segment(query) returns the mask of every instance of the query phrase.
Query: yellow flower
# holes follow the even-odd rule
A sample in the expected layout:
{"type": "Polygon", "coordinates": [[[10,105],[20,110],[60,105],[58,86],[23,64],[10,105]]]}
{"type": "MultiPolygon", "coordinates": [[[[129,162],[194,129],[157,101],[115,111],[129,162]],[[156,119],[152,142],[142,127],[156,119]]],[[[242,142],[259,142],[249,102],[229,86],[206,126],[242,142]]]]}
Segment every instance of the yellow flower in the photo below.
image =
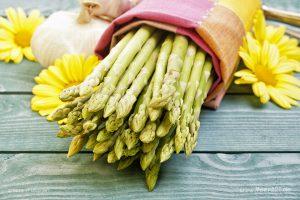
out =
{"type": "Polygon", "coordinates": [[[30,12],[28,18],[23,10],[24,9],[19,8],[16,10],[12,8],[7,8],[6,12],[8,20],[0,16],[0,60],[7,62],[12,61],[19,64],[23,59],[24,55],[28,60],[35,61],[35,58],[32,52],[30,45],[31,38],[34,32],[39,25],[43,22],[44,18],[40,14],[39,10],[34,10],[30,12]]]}
{"type": "MultiPolygon", "coordinates": [[[[276,45],[279,50],[280,56],[285,56],[288,58],[286,59],[296,60],[300,62],[300,49],[298,46],[298,40],[293,38],[291,38],[285,35],[286,28],[282,26],[278,27],[271,26],[267,26],[263,12],[260,9],[255,16],[254,21],[254,29],[253,27],[254,38],[259,41],[261,45],[266,41],[267,41],[272,44],[276,45]]],[[[295,70],[300,72],[300,65],[298,65],[298,66],[295,70]]]]}
{"type": "Polygon", "coordinates": [[[297,100],[300,100],[300,80],[291,75],[293,71],[298,62],[290,60],[285,57],[280,57],[280,53],[276,45],[270,44],[267,40],[262,45],[249,34],[247,34],[245,42],[247,45],[243,47],[239,53],[245,64],[248,69],[244,69],[237,72],[236,71],[235,76],[240,78],[234,81],[237,84],[252,84],[252,89],[255,95],[260,98],[261,103],[267,103],[270,99],[283,108],[290,109],[293,105],[297,107],[298,103],[297,100]]]}
{"type": "Polygon", "coordinates": [[[95,66],[97,66],[99,62],[98,58],[94,55],[90,56],[85,59],[83,55],[65,55],[60,59],[55,60],[55,64],[47,69],[42,70],[39,76],[35,77],[35,80],[38,84],[33,87],[32,91],[35,96],[31,99],[31,107],[33,111],[38,111],[41,116],[46,116],[53,112],[56,108],[60,106],[64,103],[59,99],[59,95],[63,89],[80,83],[91,73],[95,66]]]}

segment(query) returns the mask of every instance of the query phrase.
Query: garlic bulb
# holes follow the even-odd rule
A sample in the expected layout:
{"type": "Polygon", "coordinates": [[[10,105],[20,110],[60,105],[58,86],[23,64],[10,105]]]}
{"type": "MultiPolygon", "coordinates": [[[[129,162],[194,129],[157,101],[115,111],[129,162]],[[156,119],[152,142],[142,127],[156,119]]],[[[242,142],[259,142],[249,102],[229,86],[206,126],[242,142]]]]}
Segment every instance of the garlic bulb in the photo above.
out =
{"type": "Polygon", "coordinates": [[[83,54],[87,56],[94,54],[94,50],[97,43],[105,29],[108,27],[109,23],[98,19],[92,19],[89,23],[83,24],[79,24],[77,21],[77,13],[63,11],[59,11],[51,15],[43,24],[38,27],[33,36],[31,42],[31,47],[34,55],[39,63],[45,67],[52,65],[56,59],[61,57],[65,54],[83,54]]]}
{"type": "Polygon", "coordinates": [[[102,18],[110,21],[119,16],[136,5],[140,0],[80,0],[81,7],[81,12],[79,16],[78,21],[80,23],[85,23],[89,22],[92,18],[102,18]]]}

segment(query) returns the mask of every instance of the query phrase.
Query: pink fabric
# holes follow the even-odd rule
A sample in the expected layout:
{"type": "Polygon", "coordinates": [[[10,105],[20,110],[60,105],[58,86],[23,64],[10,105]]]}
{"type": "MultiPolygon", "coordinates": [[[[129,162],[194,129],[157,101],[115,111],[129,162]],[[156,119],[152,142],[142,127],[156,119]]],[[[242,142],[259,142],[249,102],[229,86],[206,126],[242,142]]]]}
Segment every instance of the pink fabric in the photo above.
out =
{"type": "Polygon", "coordinates": [[[200,37],[195,30],[199,25],[205,18],[208,13],[214,6],[213,1],[209,0],[144,0],[135,7],[114,20],[106,31],[105,31],[97,45],[95,51],[99,56],[104,57],[108,53],[112,37],[115,32],[124,26],[128,25],[128,23],[138,20],[148,20],[152,21],[159,22],[166,24],[174,25],[178,29],[174,29],[177,33],[188,36],[190,38],[212,57],[214,68],[218,78],[213,85],[212,92],[216,87],[217,85],[221,83],[222,79],[220,71],[220,64],[219,60],[208,45],[200,37]]]}

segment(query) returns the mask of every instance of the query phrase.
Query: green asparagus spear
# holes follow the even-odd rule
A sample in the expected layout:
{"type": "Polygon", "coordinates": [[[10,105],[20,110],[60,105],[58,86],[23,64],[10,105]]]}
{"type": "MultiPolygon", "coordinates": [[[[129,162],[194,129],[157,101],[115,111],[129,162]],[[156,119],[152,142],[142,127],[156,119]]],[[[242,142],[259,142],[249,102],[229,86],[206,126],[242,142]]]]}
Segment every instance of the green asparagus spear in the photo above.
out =
{"type": "Polygon", "coordinates": [[[134,155],[136,156],[128,157],[121,159],[118,165],[117,171],[118,170],[122,170],[130,166],[135,160],[139,158],[140,155],[138,154],[134,155]]]}
{"type": "Polygon", "coordinates": [[[179,153],[183,148],[187,137],[189,133],[189,128],[188,126],[191,119],[192,109],[193,104],[199,84],[202,71],[205,59],[205,55],[203,51],[198,50],[192,70],[187,89],[184,96],[184,100],[182,110],[182,115],[179,122],[178,123],[175,138],[175,145],[176,153],[179,153]]]}
{"type": "Polygon", "coordinates": [[[150,104],[150,107],[156,108],[160,108],[165,106],[171,100],[173,96],[176,91],[177,85],[180,77],[180,73],[183,65],[184,55],[185,57],[188,46],[188,40],[185,36],[177,35],[176,35],[174,40],[172,52],[170,56],[168,61],[167,72],[164,78],[162,87],[160,91],[160,96],[152,100],[150,104]]]}
{"type": "Polygon", "coordinates": [[[96,112],[104,108],[111,94],[115,91],[117,84],[125,71],[136,55],[141,49],[144,44],[148,39],[154,31],[153,27],[146,26],[142,26],[136,33],[129,42],[119,56],[109,71],[107,75],[104,80],[103,87],[101,90],[97,90],[92,96],[88,103],[88,108],[90,112],[96,112]]]}
{"type": "Polygon", "coordinates": [[[146,87],[143,92],[139,97],[136,105],[135,108],[134,112],[131,116],[129,120],[129,125],[131,129],[135,132],[139,132],[142,131],[147,121],[148,115],[148,110],[147,108],[151,99],[152,92],[153,86],[153,77],[149,85],[149,86],[146,87]]]}
{"type": "Polygon", "coordinates": [[[96,140],[100,143],[101,143],[108,140],[109,139],[113,136],[113,133],[108,132],[105,128],[104,128],[100,130],[97,136],[96,140]]]}
{"type": "Polygon", "coordinates": [[[130,129],[126,129],[122,134],[123,138],[123,140],[129,150],[133,148],[137,145],[139,141],[138,134],[134,132],[130,129]]]}
{"type": "Polygon", "coordinates": [[[47,119],[51,121],[58,121],[63,119],[67,117],[69,113],[70,112],[79,104],[83,104],[91,97],[89,96],[85,96],[83,97],[79,97],[70,102],[68,102],[64,104],[49,115],[47,119]]]}
{"type": "Polygon", "coordinates": [[[116,135],[113,135],[110,139],[105,141],[101,143],[96,144],[93,151],[96,154],[103,154],[107,152],[114,144],[117,138],[118,134],[114,134],[116,135]]]}
{"type": "Polygon", "coordinates": [[[119,160],[116,156],[115,152],[113,151],[115,150],[113,150],[109,152],[107,158],[107,162],[110,163],[114,163],[118,160],[119,160]]]}
{"type": "Polygon", "coordinates": [[[159,138],[166,136],[169,132],[173,124],[171,122],[169,118],[170,117],[168,113],[169,112],[167,112],[164,117],[162,121],[159,125],[156,132],[156,136],[161,137],[159,138]]]}
{"type": "Polygon", "coordinates": [[[170,110],[169,115],[170,123],[175,124],[179,118],[181,114],[181,106],[183,102],[183,98],[189,79],[191,70],[193,66],[197,49],[197,47],[195,43],[191,42],[188,47],[184,61],[183,67],[181,72],[177,91],[175,92],[174,97],[168,104],[168,110],[170,110]]]}
{"type": "Polygon", "coordinates": [[[96,137],[97,139],[97,134],[95,133],[93,134],[91,134],[88,138],[88,140],[86,144],[86,149],[91,150],[92,150],[97,143],[96,137]]]}
{"type": "Polygon", "coordinates": [[[115,113],[111,115],[110,115],[107,121],[106,122],[106,130],[109,132],[114,132],[120,128],[123,124],[124,122],[124,118],[117,118],[117,114],[115,113]]]}
{"type": "Polygon", "coordinates": [[[156,134],[156,128],[157,126],[155,122],[153,122],[149,121],[146,125],[145,127],[140,134],[139,139],[144,143],[148,143],[152,142],[155,138],[156,134]]]}
{"type": "Polygon", "coordinates": [[[149,38],[140,51],[134,59],[119,82],[116,89],[113,94],[109,99],[104,109],[104,116],[105,118],[112,114],[116,109],[115,105],[118,103],[122,96],[123,96],[130,85],[134,80],[148,59],[155,48],[158,44],[164,32],[160,30],[156,30],[153,35],[149,38]]]}
{"type": "Polygon", "coordinates": [[[124,143],[122,134],[120,135],[119,135],[116,141],[114,146],[114,150],[115,154],[118,159],[119,160],[123,155],[125,147],[125,143],[124,143]]]}
{"type": "Polygon", "coordinates": [[[100,82],[102,82],[103,78],[111,67],[122,51],[134,35],[136,31],[131,31],[124,37],[123,37],[121,41],[113,48],[111,50],[107,57],[100,62],[98,66],[96,66],[92,73],[86,77],[86,78],[80,85],[74,86],[71,87],[64,90],[63,91],[60,95],[60,99],[64,101],[67,101],[76,97],[80,95],[80,96],[84,96],[92,93],[95,86],[99,85],[100,82]]]}
{"type": "Polygon", "coordinates": [[[146,183],[149,191],[153,191],[154,188],[156,184],[158,177],[158,176],[160,169],[161,164],[159,160],[160,159],[153,159],[156,160],[152,163],[150,165],[146,170],[145,173],[146,179],[146,183]]]}
{"type": "Polygon", "coordinates": [[[134,156],[138,153],[139,153],[141,149],[140,150],[140,146],[136,146],[135,148],[129,149],[125,149],[124,154],[125,157],[130,157],[134,156]]]}
{"type": "Polygon", "coordinates": [[[158,138],[156,142],[151,145],[152,148],[149,151],[149,146],[146,153],[145,151],[141,156],[140,159],[140,164],[143,171],[144,171],[149,167],[151,163],[156,157],[156,151],[158,147],[159,143],[159,142],[158,138]]]}
{"type": "Polygon", "coordinates": [[[159,138],[155,138],[152,142],[148,143],[143,143],[141,148],[143,152],[143,153],[147,153],[149,152],[154,148],[156,149],[159,144],[160,140],[159,138]]]}
{"type": "Polygon", "coordinates": [[[191,121],[189,127],[190,133],[187,137],[187,139],[185,143],[185,152],[188,157],[191,154],[197,143],[200,125],[199,117],[200,115],[202,105],[213,82],[213,80],[212,76],[208,77],[210,75],[210,71],[212,67],[211,63],[209,61],[205,63],[203,71],[204,71],[201,76],[201,81],[197,91],[197,95],[196,95],[193,107],[193,112],[191,121]]]}
{"type": "Polygon", "coordinates": [[[67,156],[68,158],[76,154],[80,151],[81,151],[81,150],[87,142],[89,138],[84,135],[77,135],[79,136],[75,136],[71,142],[71,144],[70,144],[67,156]]]}
{"type": "MultiPolygon", "coordinates": [[[[159,55],[158,60],[156,66],[156,68],[153,79],[154,79],[154,83],[153,90],[152,98],[154,99],[159,97],[161,86],[162,88],[163,80],[164,76],[166,72],[168,59],[170,55],[172,49],[174,37],[174,34],[170,33],[166,38],[162,45],[159,55]]],[[[160,109],[155,109],[151,107],[148,108],[149,112],[149,116],[152,122],[158,119],[161,114],[162,110],[159,108],[160,109]]]]}
{"type": "Polygon", "coordinates": [[[157,59],[160,48],[161,47],[157,47],[151,55],[149,59],[136,78],[133,82],[131,86],[126,92],[126,93],[121,99],[117,105],[116,110],[118,118],[126,117],[130,112],[133,106],[136,101],[138,96],[146,85],[148,84],[148,81],[152,75],[155,69],[157,59]]]}

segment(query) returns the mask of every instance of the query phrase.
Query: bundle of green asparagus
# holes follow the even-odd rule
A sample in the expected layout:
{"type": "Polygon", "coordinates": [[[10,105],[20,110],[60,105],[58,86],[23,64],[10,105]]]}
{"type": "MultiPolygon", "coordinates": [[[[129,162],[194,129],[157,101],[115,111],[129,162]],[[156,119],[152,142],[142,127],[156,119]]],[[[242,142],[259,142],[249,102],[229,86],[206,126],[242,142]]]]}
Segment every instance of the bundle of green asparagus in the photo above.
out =
{"type": "Polygon", "coordinates": [[[210,58],[206,58],[205,54],[195,43],[184,36],[171,33],[144,25],[137,30],[133,30],[127,33],[94,70],[80,85],[73,86],[61,92],[60,99],[66,103],[51,114],[50,119],[61,122],[58,137],[73,137],[68,153],[69,157],[79,152],[84,146],[88,149],[93,151],[95,161],[107,153],[107,163],[113,163],[118,162],[118,170],[126,168],[139,159],[141,167],[145,172],[148,189],[152,191],[156,183],[161,163],[169,159],[174,152],[178,153],[182,150],[185,150],[186,155],[190,155],[196,146],[200,124],[199,117],[202,105],[213,82],[212,65],[210,58]]]}

